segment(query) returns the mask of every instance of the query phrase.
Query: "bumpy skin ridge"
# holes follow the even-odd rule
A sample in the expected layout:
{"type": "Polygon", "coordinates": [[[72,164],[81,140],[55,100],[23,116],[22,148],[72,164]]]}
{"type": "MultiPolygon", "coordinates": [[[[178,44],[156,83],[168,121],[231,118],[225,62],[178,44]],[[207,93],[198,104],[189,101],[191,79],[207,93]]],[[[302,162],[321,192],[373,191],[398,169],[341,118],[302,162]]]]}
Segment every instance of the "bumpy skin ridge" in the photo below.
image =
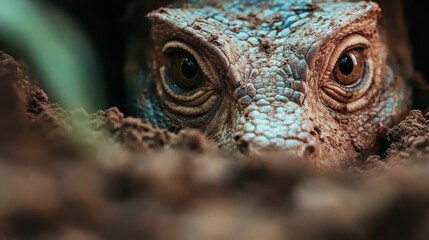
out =
{"type": "Polygon", "coordinates": [[[377,20],[380,10],[375,3],[367,2],[354,3],[333,1],[268,1],[237,0],[210,6],[188,6],[181,8],[163,8],[148,15],[153,24],[154,51],[150,81],[145,81],[136,102],[137,115],[159,127],[178,130],[184,127],[198,127],[223,147],[238,148],[245,153],[250,153],[275,150],[286,150],[311,159],[317,166],[326,167],[339,166],[343,160],[352,158],[373,147],[377,136],[402,117],[409,107],[409,90],[400,77],[396,77],[386,62],[386,50],[377,31],[377,20]],[[173,40],[179,40],[187,43],[201,53],[215,69],[219,82],[212,87],[218,101],[209,111],[197,117],[189,117],[171,111],[165,103],[165,97],[157,87],[162,78],[159,70],[168,60],[162,50],[165,44],[173,40]],[[328,76],[326,67],[335,48],[343,39],[352,34],[359,34],[370,41],[373,66],[373,78],[368,91],[361,98],[366,102],[357,108],[357,103],[341,104],[335,110],[323,100],[321,90],[328,76]]]}

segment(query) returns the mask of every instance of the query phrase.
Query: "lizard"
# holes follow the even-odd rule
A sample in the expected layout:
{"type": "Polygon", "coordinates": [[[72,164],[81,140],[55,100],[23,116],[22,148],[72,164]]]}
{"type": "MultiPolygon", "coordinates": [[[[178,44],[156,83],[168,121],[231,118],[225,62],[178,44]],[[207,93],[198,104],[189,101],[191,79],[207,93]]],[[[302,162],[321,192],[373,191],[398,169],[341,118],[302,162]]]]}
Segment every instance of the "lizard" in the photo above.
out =
{"type": "Polygon", "coordinates": [[[175,131],[185,128],[198,128],[222,148],[236,150],[246,155],[285,151],[307,159],[318,168],[328,169],[335,168],[374,149],[379,136],[404,117],[410,107],[410,86],[388,65],[388,52],[378,20],[381,14],[381,8],[374,2],[355,2],[320,0],[294,0],[290,1],[274,0],[232,0],[209,4],[189,3],[179,6],[163,7],[146,15],[152,23],[151,31],[153,50],[149,63],[150,75],[142,78],[132,104],[136,115],[157,127],[175,131]]]}

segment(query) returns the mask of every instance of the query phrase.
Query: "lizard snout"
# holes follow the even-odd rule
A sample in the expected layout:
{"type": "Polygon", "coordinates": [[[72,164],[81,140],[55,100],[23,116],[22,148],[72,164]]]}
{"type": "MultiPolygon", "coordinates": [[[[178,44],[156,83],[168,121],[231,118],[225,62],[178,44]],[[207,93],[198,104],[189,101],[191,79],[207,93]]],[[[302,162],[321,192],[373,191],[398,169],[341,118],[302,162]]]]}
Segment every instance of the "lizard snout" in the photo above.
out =
{"type": "Polygon", "coordinates": [[[295,103],[290,101],[285,104],[272,104],[260,107],[253,106],[249,106],[251,110],[244,111],[244,114],[240,117],[235,134],[235,139],[239,150],[244,154],[259,154],[264,152],[281,151],[286,151],[304,157],[315,153],[317,148],[317,142],[316,137],[312,131],[313,127],[311,122],[306,116],[301,107],[295,103]]]}

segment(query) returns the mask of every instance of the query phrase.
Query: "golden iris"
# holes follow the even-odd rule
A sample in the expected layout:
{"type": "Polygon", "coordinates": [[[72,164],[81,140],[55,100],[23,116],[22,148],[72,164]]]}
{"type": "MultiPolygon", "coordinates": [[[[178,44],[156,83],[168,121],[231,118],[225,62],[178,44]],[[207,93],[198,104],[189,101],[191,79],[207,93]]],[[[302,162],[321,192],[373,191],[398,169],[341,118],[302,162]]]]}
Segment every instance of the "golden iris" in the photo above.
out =
{"type": "Polygon", "coordinates": [[[334,70],[333,75],[336,81],[341,84],[348,86],[356,84],[362,79],[364,73],[365,67],[365,60],[362,49],[357,48],[353,49],[347,51],[341,55],[336,64],[334,70]]]}

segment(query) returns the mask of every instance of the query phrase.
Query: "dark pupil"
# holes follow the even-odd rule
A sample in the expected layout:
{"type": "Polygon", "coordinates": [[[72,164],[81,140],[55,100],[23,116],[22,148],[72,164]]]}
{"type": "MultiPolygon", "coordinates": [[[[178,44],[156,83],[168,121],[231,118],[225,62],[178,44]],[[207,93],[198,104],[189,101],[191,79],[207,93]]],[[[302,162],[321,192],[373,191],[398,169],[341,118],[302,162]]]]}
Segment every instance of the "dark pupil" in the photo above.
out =
{"type": "Polygon", "coordinates": [[[352,59],[349,55],[348,55],[340,58],[339,63],[339,68],[340,72],[344,75],[348,75],[352,73],[354,69],[354,63],[352,59]]]}
{"type": "Polygon", "coordinates": [[[181,68],[183,74],[186,78],[191,79],[196,75],[198,70],[198,66],[195,60],[196,59],[194,59],[190,57],[184,57],[183,60],[181,68]]]}

